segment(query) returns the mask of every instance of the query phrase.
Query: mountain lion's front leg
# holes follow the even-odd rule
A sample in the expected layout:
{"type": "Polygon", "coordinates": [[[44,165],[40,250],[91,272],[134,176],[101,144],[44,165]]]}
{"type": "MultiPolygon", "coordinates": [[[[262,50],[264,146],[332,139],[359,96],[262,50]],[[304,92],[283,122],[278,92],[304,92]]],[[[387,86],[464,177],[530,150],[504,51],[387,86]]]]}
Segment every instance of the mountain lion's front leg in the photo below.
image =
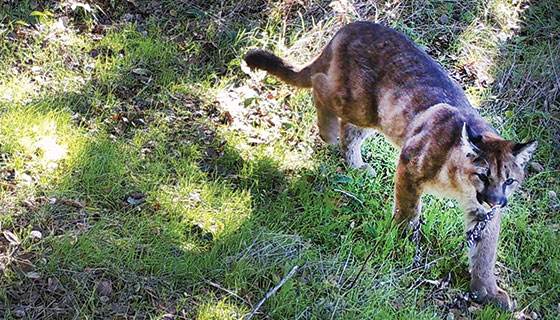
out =
{"type": "Polygon", "coordinates": [[[420,185],[413,175],[408,169],[401,155],[401,158],[398,163],[395,178],[395,200],[393,214],[393,221],[399,224],[408,222],[410,227],[414,230],[417,226],[418,222],[418,217],[421,207],[421,203],[420,199],[422,194],[420,185]]]}
{"type": "MultiPolygon", "coordinates": [[[[494,268],[496,261],[496,254],[501,225],[501,214],[498,210],[483,230],[481,238],[469,249],[469,256],[471,271],[471,278],[470,289],[476,301],[483,302],[490,302],[495,304],[504,309],[511,310],[515,308],[515,303],[511,300],[506,292],[498,287],[496,281],[494,274],[494,268]]],[[[471,212],[467,214],[467,229],[470,230],[476,225],[476,214],[471,212]]]]}

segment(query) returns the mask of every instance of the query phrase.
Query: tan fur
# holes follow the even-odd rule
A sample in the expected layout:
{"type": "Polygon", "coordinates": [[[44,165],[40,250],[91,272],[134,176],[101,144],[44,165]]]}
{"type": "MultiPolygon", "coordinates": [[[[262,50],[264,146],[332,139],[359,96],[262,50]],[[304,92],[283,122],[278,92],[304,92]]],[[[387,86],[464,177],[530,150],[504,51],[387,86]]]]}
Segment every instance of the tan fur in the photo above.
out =
{"type": "MultiPolygon", "coordinates": [[[[360,22],[347,25],[338,32],[317,59],[300,70],[268,52],[256,50],[244,57],[249,67],[263,69],[294,85],[313,88],[314,103],[317,109],[320,135],[327,143],[339,142],[344,158],[350,167],[363,169],[373,174],[372,168],[361,159],[360,144],[376,129],[382,133],[401,150],[396,172],[393,220],[401,224],[416,224],[421,206],[421,196],[427,192],[457,199],[465,214],[467,231],[475,226],[477,217],[483,216],[494,206],[504,206],[509,196],[524,179],[523,166],[535,150],[536,142],[520,144],[501,138],[494,128],[472,108],[460,86],[448,77],[442,68],[408,38],[399,32],[373,23],[360,22]]],[[[469,252],[471,267],[471,289],[478,300],[492,302],[506,309],[512,309],[514,305],[505,291],[497,287],[493,271],[500,228],[501,217],[498,212],[484,231],[481,239],[469,252]]]]}

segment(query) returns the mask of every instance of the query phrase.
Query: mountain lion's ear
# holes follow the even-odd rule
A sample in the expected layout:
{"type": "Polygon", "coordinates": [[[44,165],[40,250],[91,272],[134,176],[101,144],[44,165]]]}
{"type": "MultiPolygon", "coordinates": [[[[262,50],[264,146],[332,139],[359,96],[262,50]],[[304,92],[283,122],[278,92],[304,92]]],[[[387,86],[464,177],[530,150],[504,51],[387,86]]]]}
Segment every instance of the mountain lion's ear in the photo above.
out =
{"type": "Polygon", "coordinates": [[[514,148],[513,147],[512,153],[515,157],[515,163],[522,167],[531,159],[532,155],[536,150],[538,144],[536,140],[535,140],[525,143],[517,143],[514,148]]]}
{"type": "Polygon", "coordinates": [[[467,157],[472,158],[476,157],[481,151],[478,146],[482,141],[482,136],[475,133],[469,125],[465,121],[462,128],[461,139],[461,148],[464,152],[467,157]]]}

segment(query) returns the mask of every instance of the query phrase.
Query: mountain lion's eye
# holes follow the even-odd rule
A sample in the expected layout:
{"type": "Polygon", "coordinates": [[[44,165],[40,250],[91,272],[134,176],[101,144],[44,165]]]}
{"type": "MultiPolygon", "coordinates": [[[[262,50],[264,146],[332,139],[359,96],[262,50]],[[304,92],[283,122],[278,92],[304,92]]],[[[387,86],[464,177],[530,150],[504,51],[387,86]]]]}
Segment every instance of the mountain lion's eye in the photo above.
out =
{"type": "Polygon", "coordinates": [[[514,181],[513,179],[509,178],[505,181],[506,186],[507,185],[511,185],[514,181]]]}
{"type": "Polygon", "coordinates": [[[477,173],[478,178],[482,181],[486,183],[488,182],[488,178],[485,174],[479,173],[477,173]]]}

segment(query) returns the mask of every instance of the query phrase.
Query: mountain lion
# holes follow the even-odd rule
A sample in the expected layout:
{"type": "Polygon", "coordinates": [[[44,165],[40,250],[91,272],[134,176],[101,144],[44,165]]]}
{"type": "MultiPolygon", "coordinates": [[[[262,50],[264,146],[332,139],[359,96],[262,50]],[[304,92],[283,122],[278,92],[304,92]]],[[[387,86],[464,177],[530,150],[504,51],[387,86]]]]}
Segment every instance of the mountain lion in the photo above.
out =
{"type": "MultiPolygon", "coordinates": [[[[389,28],[369,22],[356,22],[344,26],[333,38],[317,59],[299,70],[272,53],[261,50],[252,50],[244,59],[250,68],[263,69],[287,83],[299,87],[312,88],[321,139],[331,144],[339,143],[344,159],[350,167],[363,169],[373,173],[373,169],[361,159],[360,145],[376,129],[401,149],[396,171],[393,219],[396,223],[414,226],[418,223],[422,195],[426,193],[437,194],[457,199],[466,216],[466,231],[472,230],[489,211],[506,206],[508,198],[524,179],[524,167],[537,147],[537,142],[519,143],[503,139],[498,133],[470,104],[460,86],[450,78],[442,68],[404,34],[389,28]]],[[[498,287],[493,270],[496,262],[496,253],[501,224],[499,210],[482,230],[480,237],[469,249],[471,281],[470,286],[474,298],[480,302],[492,302],[505,309],[514,309],[514,304],[505,291],[498,287]]]]}

